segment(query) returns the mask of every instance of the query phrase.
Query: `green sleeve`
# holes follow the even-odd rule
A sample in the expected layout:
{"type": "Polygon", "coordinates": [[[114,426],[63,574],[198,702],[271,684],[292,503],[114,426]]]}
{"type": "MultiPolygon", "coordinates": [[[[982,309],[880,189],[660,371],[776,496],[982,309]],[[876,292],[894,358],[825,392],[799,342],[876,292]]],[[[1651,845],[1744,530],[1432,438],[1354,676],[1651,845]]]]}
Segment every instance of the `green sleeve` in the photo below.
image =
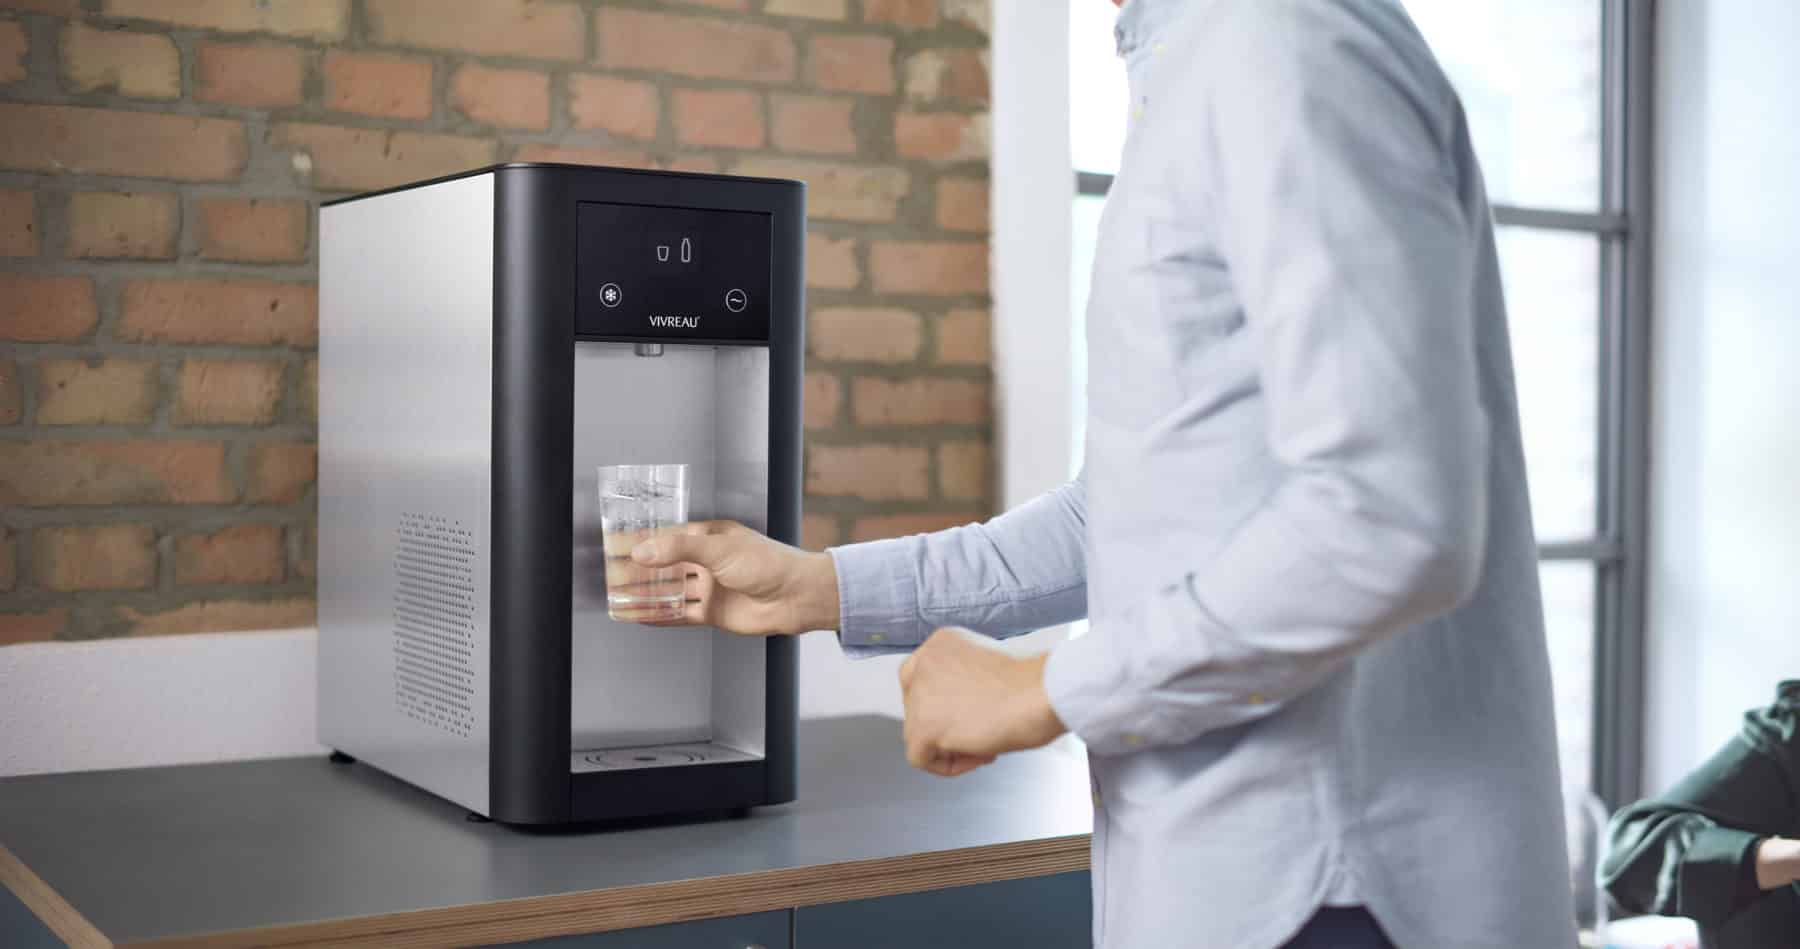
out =
{"type": "Polygon", "coordinates": [[[1800,709],[1800,691],[1786,682],[1775,705],[1749,713],[1743,733],[1663,795],[1625,808],[1611,822],[1608,854],[1601,867],[1601,882],[1615,903],[1629,912],[1688,916],[1709,930],[1722,925],[1765,895],[1755,884],[1754,863],[1756,846],[1763,837],[1791,832],[1800,821],[1795,800],[1800,763],[1800,740],[1796,740],[1796,709],[1800,709]]]}

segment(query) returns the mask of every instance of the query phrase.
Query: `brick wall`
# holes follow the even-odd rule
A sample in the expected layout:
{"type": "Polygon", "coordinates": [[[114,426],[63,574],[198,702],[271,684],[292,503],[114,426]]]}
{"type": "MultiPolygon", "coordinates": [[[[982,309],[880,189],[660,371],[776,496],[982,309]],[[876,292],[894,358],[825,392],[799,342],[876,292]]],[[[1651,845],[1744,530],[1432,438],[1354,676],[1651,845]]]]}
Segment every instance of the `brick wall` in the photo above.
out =
{"type": "Polygon", "coordinates": [[[987,0],[271,0],[0,0],[0,643],[303,625],[313,621],[317,205],[322,199],[513,158],[791,176],[809,181],[806,544],[815,546],[927,529],[982,516],[991,504],[987,228],[987,0]]]}

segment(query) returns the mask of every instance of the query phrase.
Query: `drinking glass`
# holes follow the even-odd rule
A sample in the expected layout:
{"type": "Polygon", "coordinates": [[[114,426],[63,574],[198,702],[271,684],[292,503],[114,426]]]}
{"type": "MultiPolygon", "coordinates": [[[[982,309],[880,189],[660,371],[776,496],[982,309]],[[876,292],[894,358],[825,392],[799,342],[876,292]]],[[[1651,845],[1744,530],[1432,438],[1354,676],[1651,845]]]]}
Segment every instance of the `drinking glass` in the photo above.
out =
{"type": "Polygon", "coordinates": [[[654,464],[601,466],[597,469],[609,616],[618,621],[649,622],[678,619],[685,614],[685,570],[682,566],[648,567],[631,560],[630,553],[637,544],[658,534],[680,532],[687,521],[689,497],[688,464],[654,464]]]}

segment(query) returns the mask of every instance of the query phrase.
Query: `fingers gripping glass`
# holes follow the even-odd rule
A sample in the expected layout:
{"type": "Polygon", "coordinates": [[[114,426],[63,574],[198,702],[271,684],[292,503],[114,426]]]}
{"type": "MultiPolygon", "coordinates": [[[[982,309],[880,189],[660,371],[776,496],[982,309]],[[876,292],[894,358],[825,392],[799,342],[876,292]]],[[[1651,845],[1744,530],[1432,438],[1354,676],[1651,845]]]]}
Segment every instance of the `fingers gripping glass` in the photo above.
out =
{"type": "Polygon", "coordinates": [[[688,521],[688,465],[682,464],[601,466],[597,468],[605,561],[605,574],[609,615],[616,620],[635,622],[655,622],[681,619],[685,614],[685,565],[654,567],[638,564],[629,556],[636,545],[656,535],[680,531],[688,521]]]}

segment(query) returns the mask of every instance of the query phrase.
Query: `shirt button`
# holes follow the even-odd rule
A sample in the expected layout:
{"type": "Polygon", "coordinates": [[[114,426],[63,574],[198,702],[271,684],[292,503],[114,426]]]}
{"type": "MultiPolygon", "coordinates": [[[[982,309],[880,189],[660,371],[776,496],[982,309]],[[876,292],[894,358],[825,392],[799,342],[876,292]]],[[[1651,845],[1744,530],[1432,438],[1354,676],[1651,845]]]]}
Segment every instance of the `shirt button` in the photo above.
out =
{"type": "Polygon", "coordinates": [[[1124,743],[1130,747],[1138,747],[1143,745],[1145,740],[1142,735],[1135,733],[1128,733],[1123,736],[1124,743]]]}
{"type": "Polygon", "coordinates": [[[880,643],[884,642],[886,637],[884,633],[873,633],[868,636],[870,643],[880,643]]]}

